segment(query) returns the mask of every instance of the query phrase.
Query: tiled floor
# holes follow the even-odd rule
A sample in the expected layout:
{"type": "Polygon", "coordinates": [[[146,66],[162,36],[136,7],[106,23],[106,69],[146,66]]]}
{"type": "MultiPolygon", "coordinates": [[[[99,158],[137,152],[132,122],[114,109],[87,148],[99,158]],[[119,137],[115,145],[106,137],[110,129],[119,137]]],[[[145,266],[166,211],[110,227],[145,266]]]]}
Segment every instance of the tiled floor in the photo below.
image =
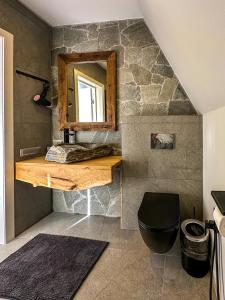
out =
{"type": "Polygon", "coordinates": [[[13,241],[5,246],[0,246],[0,259],[1,261],[28,241],[33,237],[39,233],[46,233],[76,236],[110,241],[110,244],[78,292],[74,299],[77,300],[134,300],[195,300],[208,299],[208,292],[209,276],[202,279],[195,279],[187,275],[181,267],[180,262],[178,242],[175,246],[166,256],[151,253],[144,244],[138,231],[120,230],[119,219],[100,217],[96,216],[88,217],[83,216],[58,213],[53,213],[26,231],[13,241]]]}

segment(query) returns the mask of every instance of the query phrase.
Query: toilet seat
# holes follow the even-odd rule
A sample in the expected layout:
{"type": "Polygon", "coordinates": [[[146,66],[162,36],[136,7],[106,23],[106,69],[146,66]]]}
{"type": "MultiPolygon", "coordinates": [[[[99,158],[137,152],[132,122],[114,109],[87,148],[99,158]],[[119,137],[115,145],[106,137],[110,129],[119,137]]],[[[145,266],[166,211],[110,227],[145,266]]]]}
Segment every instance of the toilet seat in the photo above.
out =
{"type": "Polygon", "coordinates": [[[138,219],[139,225],[144,229],[154,231],[166,231],[178,225],[180,221],[179,194],[163,193],[156,193],[146,192],[138,212],[138,219]]]}

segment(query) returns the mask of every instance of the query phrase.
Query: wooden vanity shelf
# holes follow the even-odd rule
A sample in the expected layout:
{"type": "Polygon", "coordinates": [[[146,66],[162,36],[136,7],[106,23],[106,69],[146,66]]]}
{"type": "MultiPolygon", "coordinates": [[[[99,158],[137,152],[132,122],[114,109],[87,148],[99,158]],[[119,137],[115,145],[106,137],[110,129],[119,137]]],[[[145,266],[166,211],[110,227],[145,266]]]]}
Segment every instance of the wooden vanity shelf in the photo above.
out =
{"type": "Polygon", "coordinates": [[[16,163],[16,179],[25,182],[32,184],[35,187],[40,186],[62,190],[68,191],[85,189],[108,184],[112,182],[112,169],[120,165],[122,161],[122,156],[109,156],[101,158],[76,163],[66,164],[61,164],[59,163],[46,161],[44,157],[38,157],[22,161],[16,163]]]}

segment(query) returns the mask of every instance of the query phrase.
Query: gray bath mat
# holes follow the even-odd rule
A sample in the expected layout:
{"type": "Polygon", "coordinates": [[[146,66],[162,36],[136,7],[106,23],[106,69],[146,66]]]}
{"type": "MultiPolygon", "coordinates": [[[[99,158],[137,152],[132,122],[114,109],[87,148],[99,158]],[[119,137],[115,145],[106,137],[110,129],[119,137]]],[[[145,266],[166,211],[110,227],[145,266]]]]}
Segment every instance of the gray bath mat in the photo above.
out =
{"type": "Polygon", "coordinates": [[[20,249],[10,256],[0,264],[0,297],[16,300],[71,300],[92,268],[98,260],[108,244],[107,242],[72,237],[42,234],[40,234],[26,244],[20,249]]]}

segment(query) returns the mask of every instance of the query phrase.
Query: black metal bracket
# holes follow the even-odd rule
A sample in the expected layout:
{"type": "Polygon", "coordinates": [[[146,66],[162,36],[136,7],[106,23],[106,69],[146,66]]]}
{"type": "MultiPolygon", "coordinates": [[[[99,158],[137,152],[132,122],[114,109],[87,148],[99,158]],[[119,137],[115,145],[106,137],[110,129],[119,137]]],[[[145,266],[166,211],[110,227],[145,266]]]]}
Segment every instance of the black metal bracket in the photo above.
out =
{"type": "Polygon", "coordinates": [[[216,227],[216,224],[214,220],[206,220],[205,223],[205,229],[213,229],[213,231],[216,227]]]}
{"type": "Polygon", "coordinates": [[[23,71],[17,70],[16,69],[16,73],[23,76],[37,80],[43,82],[47,84],[49,84],[49,81],[40,77],[33,75],[23,71]]]}

